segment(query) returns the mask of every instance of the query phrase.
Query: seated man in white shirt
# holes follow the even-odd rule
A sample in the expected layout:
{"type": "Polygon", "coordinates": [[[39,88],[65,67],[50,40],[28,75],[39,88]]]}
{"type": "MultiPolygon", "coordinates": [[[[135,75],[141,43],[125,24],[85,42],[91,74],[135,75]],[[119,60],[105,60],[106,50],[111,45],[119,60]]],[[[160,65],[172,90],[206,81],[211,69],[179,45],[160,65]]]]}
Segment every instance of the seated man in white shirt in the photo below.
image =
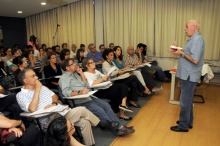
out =
{"type": "MultiPolygon", "coordinates": [[[[25,85],[17,95],[17,101],[22,110],[26,111],[27,112],[34,112],[42,108],[47,108],[58,105],[58,96],[46,87],[42,85],[35,73],[32,69],[24,69],[18,74],[20,81],[25,85]]],[[[91,126],[96,126],[99,122],[100,120],[92,113],[84,107],[75,107],[77,108],[70,109],[70,108],[66,110],[61,113],[60,114],[64,116],[77,126],[81,127],[81,132],[86,145],[91,145],[95,144],[91,126]]],[[[42,127],[47,128],[48,123],[49,119],[49,116],[45,116],[47,117],[40,118],[40,123],[42,127]]]]}

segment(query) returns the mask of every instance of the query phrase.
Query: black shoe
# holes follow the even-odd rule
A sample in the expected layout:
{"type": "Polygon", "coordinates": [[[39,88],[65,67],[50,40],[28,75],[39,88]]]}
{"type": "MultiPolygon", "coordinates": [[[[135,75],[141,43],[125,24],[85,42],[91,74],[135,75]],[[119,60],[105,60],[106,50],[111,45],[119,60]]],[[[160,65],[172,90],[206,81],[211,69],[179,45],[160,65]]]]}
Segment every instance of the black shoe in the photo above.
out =
{"type": "MultiPolygon", "coordinates": [[[[194,126],[189,126],[189,129],[192,129],[193,127],[194,126]]],[[[179,121],[176,121],[177,124],[179,124],[179,121]]]]}
{"type": "Polygon", "coordinates": [[[136,131],[133,129],[131,129],[123,126],[122,128],[116,130],[114,134],[118,136],[125,136],[133,133],[136,131]]]}
{"type": "Polygon", "coordinates": [[[103,130],[105,130],[107,126],[108,122],[107,124],[107,121],[100,121],[98,124],[99,127],[103,130]]]}
{"type": "Polygon", "coordinates": [[[115,121],[111,122],[107,121],[100,121],[98,125],[99,125],[102,130],[110,129],[108,130],[113,129],[117,129],[119,125],[119,123],[115,121]]]}
{"type": "Polygon", "coordinates": [[[174,131],[175,132],[188,132],[188,129],[184,130],[186,129],[182,129],[177,126],[173,126],[169,128],[171,129],[170,130],[174,131]]]}

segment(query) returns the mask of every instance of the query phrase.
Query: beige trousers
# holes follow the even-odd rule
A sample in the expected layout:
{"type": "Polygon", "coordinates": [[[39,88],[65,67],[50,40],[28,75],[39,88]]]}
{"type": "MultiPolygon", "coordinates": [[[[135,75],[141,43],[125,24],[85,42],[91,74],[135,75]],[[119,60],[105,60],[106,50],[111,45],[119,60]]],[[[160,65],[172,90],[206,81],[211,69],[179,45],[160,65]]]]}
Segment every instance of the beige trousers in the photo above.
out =
{"type": "Polygon", "coordinates": [[[87,109],[84,107],[76,107],[72,109],[64,116],[68,119],[76,126],[80,127],[83,138],[86,145],[91,145],[95,144],[94,137],[93,138],[92,127],[90,126],[96,126],[99,122],[100,121],[98,117],[97,117],[87,109]]]}

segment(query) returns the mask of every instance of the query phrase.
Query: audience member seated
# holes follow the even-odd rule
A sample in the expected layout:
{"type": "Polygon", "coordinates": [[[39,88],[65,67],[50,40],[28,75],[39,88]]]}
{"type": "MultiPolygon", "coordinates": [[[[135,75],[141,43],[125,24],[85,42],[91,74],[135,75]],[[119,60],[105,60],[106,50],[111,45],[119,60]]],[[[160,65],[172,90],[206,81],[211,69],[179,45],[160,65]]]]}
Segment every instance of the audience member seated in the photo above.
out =
{"type": "Polygon", "coordinates": [[[37,55],[38,60],[42,62],[43,57],[46,55],[43,48],[40,48],[39,51],[38,57],[37,55]]]}
{"type": "Polygon", "coordinates": [[[22,114],[22,111],[18,104],[16,100],[16,95],[14,94],[7,95],[5,96],[5,91],[3,87],[1,85],[0,88],[0,97],[1,97],[3,98],[0,98],[0,112],[7,111],[9,111],[11,115],[12,118],[15,119],[19,120],[21,119],[20,114],[21,112],[22,114]],[[3,97],[4,95],[5,97],[3,97]]]}
{"type": "Polygon", "coordinates": [[[3,46],[0,46],[0,57],[5,57],[5,53],[4,48],[3,46]]]}
{"type": "MultiPolygon", "coordinates": [[[[170,82],[170,79],[166,77],[166,76],[161,67],[157,65],[159,64],[155,61],[151,63],[151,68],[157,72],[155,74],[157,78],[161,81],[166,82],[170,82]]],[[[142,63],[146,63],[148,62],[143,53],[142,53],[143,51],[145,46],[145,50],[148,48],[146,48],[147,46],[141,43],[140,42],[137,46],[137,48],[135,52],[135,54],[138,56],[139,60],[141,55],[142,63]],[[139,53],[140,51],[141,53],[139,53]]]]}
{"type": "Polygon", "coordinates": [[[63,49],[60,54],[60,64],[62,64],[63,60],[70,58],[70,50],[68,49],[63,49]]]}
{"type": "Polygon", "coordinates": [[[0,85],[4,87],[6,89],[11,88],[9,87],[14,87],[14,76],[6,73],[5,69],[4,68],[4,62],[0,56],[0,85]]]}
{"type": "Polygon", "coordinates": [[[32,68],[41,79],[42,74],[41,76],[42,69],[43,71],[43,66],[41,61],[39,60],[37,59],[39,58],[35,58],[33,54],[33,50],[29,49],[30,50],[26,50],[24,53],[24,57],[26,57],[28,66],[28,68],[32,68]]]}
{"type": "MultiPolygon", "coordinates": [[[[46,87],[42,85],[35,73],[32,69],[24,69],[19,73],[19,77],[20,81],[24,84],[24,88],[22,88],[20,92],[17,94],[16,98],[18,103],[22,110],[26,112],[34,112],[42,108],[46,109],[57,105],[58,103],[58,96],[46,87]]],[[[78,107],[71,109],[69,108],[59,113],[63,116],[64,116],[77,126],[81,127],[81,132],[86,145],[91,145],[95,144],[95,142],[93,136],[91,125],[96,126],[99,122],[100,120],[92,113],[84,107],[78,107]]],[[[54,119],[52,117],[56,118],[55,117],[53,113],[52,116],[46,116],[39,119],[42,128],[48,128],[48,124],[54,119]]]]}
{"type": "Polygon", "coordinates": [[[42,63],[44,66],[47,62],[48,54],[52,53],[53,51],[53,49],[51,48],[46,48],[45,51],[46,55],[42,58],[42,63]]]}
{"type": "MultiPolygon", "coordinates": [[[[46,44],[42,44],[41,47],[42,49],[43,47],[44,53],[47,53],[45,52],[47,47],[46,44]]],[[[46,55],[47,54],[45,54],[45,55],[46,55]]]]}
{"type": "Polygon", "coordinates": [[[76,52],[77,46],[74,44],[72,44],[70,54],[70,59],[71,57],[74,61],[76,58],[76,52]]]}
{"type": "MultiPolygon", "coordinates": [[[[68,97],[78,95],[87,94],[89,91],[88,87],[88,83],[81,68],[80,68],[70,59],[65,59],[61,65],[62,69],[65,71],[62,75],[59,81],[59,85],[62,91],[62,94],[66,97],[68,97]]],[[[119,126],[114,126],[113,132],[118,136],[124,136],[133,133],[135,130],[131,127],[129,127],[123,126],[119,119],[117,118],[115,114],[112,110],[109,104],[105,101],[101,99],[89,96],[88,98],[74,99],[76,106],[83,106],[85,107],[98,117],[101,121],[107,121],[105,122],[116,123],[111,125],[117,125],[119,126]]]]}
{"type": "Polygon", "coordinates": [[[15,57],[13,60],[13,64],[17,65],[18,69],[14,72],[14,77],[16,82],[16,86],[21,86],[23,85],[19,82],[18,75],[19,74],[21,70],[25,69],[27,66],[27,62],[25,57],[23,56],[17,56],[19,57],[15,57]]]}
{"type": "Polygon", "coordinates": [[[61,45],[63,51],[63,49],[68,49],[67,44],[68,43],[64,43],[61,45]]]}
{"type": "Polygon", "coordinates": [[[7,61],[12,59],[13,58],[12,53],[12,49],[10,48],[6,48],[4,51],[6,55],[3,57],[2,58],[3,62],[4,60],[4,69],[8,68],[7,67],[7,61]]]}
{"type": "MultiPolygon", "coordinates": [[[[114,83],[113,85],[106,89],[99,89],[94,95],[99,98],[104,99],[109,99],[111,102],[111,104],[116,105],[120,110],[120,114],[119,119],[130,120],[133,118],[129,117],[128,117],[124,115],[124,111],[130,112],[134,112],[128,108],[126,104],[127,102],[128,90],[127,85],[126,85],[122,83],[114,83]]],[[[109,76],[106,76],[97,70],[95,68],[95,64],[92,58],[90,58],[86,57],[83,61],[82,65],[85,71],[84,74],[89,84],[89,86],[96,85],[109,80],[109,76]]]]}
{"type": "Polygon", "coordinates": [[[115,47],[114,43],[110,43],[109,46],[110,49],[113,49],[115,47]]]}
{"type": "MultiPolygon", "coordinates": [[[[126,67],[123,59],[122,48],[119,46],[117,46],[113,48],[114,52],[114,59],[113,61],[114,63],[117,67],[118,68],[122,70],[127,70],[131,69],[130,67],[126,67]]],[[[143,94],[151,95],[155,93],[151,93],[149,89],[148,89],[141,73],[139,70],[135,70],[131,72],[138,78],[138,79],[144,87],[145,89],[145,93],[143,94]]]]}
{"type": "Polygon", "coordinates": [[[78,49],[83,49],[84,51],[84,57],[86,57],[88,52],[86,48],[85,49],[85,44],[80,44],[80,48],[78,49]]]}
{"type": "Polygon", "coordinates": [[[30,127],[26,129],[22,121],[20,120],[12,120],[8,118],[7,118],[0,114],[0,129],[1,135],[0,140],[1,138],[0,144],[4,143],[9,145],[15,142],[16,143],[19,145],[28,146],[42,146],[44,145],[44,141],[42,136],[40,132],[33,126],[30,126],[30,127]],[[5,135],[7,134],[8,136],[5,135]],[[4,131],[5,130],[7,131],[4,131]]]}
{"type": "Polygon", "coordinates": [[[96,67],[96,69],[100,71],[101,73],[102,69],[102,64],[103,60],[102,57],[102,53],[98,52],[96,49],[95,45],[91,43],[91,44],[88,45],[88,49],[91,51],[87,54],[87,57],[89,57],[93,59],[95,63],[96,67]]]}
{"type": "Polygon", "coordinates": [[[70,122],[71,121],[65,118],[66,117],[61,116],[61,117],[54,119],[49,125],[47,131],[46,142],[46,146],[80,146],[84,146],[84,145],[80,143],[72,136],[75,131],[75,129],[74,124],[70,122]]]}
{"type": "MultiPolygon", "coordinates": [[[[140,108],[140,105],[136,103],[134,103],[138,101],[138,96],[137,94],[138,92],[141,93],[145,91],[145,89],[141,84],[135,75],[131,75],[127,78],[115,81],[115,83],[122,83],[127,85],[130,89],[130,96],[128,96],[128,98],[129,104],[133,106],[133,107],[140,108]]],[[[111,77],[113,77],[124,74],[124,72],[116,67],[116,66],[113,62],[114,56],[113,49],[105,49],[102,55],[104,60],[105,60],[102,65],[103,65],[103,73],[106,75],[112,67],[113,67],[117,68],[111,73],[111,77]]]]}
{"type": "Polygon", "coordinates": [[[59,78],[52,78],[51,77],[62,75],[62,72],[59,64],[57,64],[57,60],[56,55],[55,53],[52,53],[48,55],[48,63],[44,68],[44,73],[46,78],[51,78],[51,79],[48,79],[48,87],[51,89],[57,89],[58,82],[59,78]]]}
{"type": "Polygon", "coordinates": [[[61,46],[57,45],[55,47],[54,45],[55,51],[54,52],[56,53],[57,63],[60,63],[60,51],[61,53],[60,47],[61,46]]]}
{"type": "Polygon", "coordinates": [[[82,61],[85,57],[84,56],[84,50],[82,49],[78,49],[76,55],[76,60],[74,60],[75,64],[76,62],[78,66],[81,67],[82,67],[82,61]]]}
{"type": "Polygon", "coordinates": [[[13,59],[14,58],[18,56],[21,56],[19,49],[15,48],[13,48],[12,51],[13,58],[9,60],[6,62],[8,67],[9,67],[9,72],[13,71],[11,72],[13,72],[17,70],[18,69],[17,65],[16,65],[12,63],[13,59]]]}
{"type": "MultiPolygon", "coordinates": [[[[154,92],[158,92],[162,90],[162,87],[157,87],[155,82],[153,78],[153,74],[155,73],[150,67],[146,66],[145,66],[141,68],[141,72],[147,86],[149,90],[154,92]]],[[[134,52],[134,47],[132,46],[128,46],[127,50],[127,54],[123,56],[124,62],[125,62],[125,66],[133,67],[142,64],[142,60],[138,58],[138,57],[134,52]]]]}
{"type": "Polygon", "coordinates": [[[99,47],[100,52],[103,53],[104,50],[106,49],[104,44],[101,44],[99,47]]]}

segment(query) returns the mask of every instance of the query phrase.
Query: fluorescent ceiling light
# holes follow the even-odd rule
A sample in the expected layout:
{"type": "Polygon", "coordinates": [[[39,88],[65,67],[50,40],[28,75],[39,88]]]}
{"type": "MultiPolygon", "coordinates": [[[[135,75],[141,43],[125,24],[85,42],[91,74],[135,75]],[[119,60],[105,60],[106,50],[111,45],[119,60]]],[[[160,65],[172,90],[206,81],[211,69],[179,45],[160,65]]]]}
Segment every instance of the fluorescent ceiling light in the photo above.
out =
{"type": "Polygon", "coordinates": [[[46,2],[41,2],[41,5],[46,5],[46,2]]]}
{"type": "Polygon", "coordinates": [[[22,11],[17,11],[17,13],[22,13],[22,11]]]}

